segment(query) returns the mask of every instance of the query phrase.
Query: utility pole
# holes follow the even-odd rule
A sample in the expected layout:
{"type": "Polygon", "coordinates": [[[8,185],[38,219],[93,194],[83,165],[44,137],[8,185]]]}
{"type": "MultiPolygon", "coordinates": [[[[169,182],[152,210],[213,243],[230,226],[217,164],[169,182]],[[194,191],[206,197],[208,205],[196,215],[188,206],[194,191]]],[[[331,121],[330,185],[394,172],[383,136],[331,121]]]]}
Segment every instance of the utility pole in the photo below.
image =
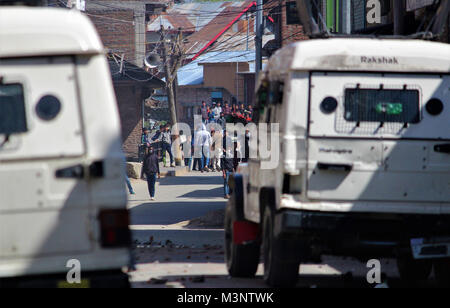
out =
{"type": "Polygon", "coordinates": [[[168,48],[166,40],[164,33],[164,29],[161,25],[160,35],[160,39],[162,44],[162,54],[163,58],[164,70],[166,82],[166,92],[168,99],[168,104],[170,115],[172,125],[176,124],[177,120],[175,106],[175,102],[173,85],[170,66],[172,61],[168,54],[169,54],[168,48]]]}
{"type": "Polygon", "coordinates": [[[246,51],[250,50],[249,49],[249,34],[250,22],[248,12],[246,12],[247,28],[247,32],[246,47],[246,51]]]}
{"type": "Polygon", "coordinates": [[[404,35],[405,33],[405,23],[406,5],[405,0],[395,0],[393,1],[394,9],[394,35],[404,35]]]}
{"type": "Polygon", "coordinates": [[[255,67],[256,79],[258,79],[259,74],[262,69],[262,38],[264,29],[263,28],[263,0],[257,0],[256,13],[256,36],[255,40],[256,58],[256,63],[255,67]]]}
{"type": "Polygon", "coordinates": [[[446,0],[441,0],[441,3],[439,7],[436,12],[437,16],[433,26],[432,29],[433,34],[438,35],[440,35],[440,41],[450,43],[450,32],[449,34],[450,28],[450,1],[446,0]],[[441,36],[447,32],[447,37],[441,36]]]}
{"type": "MultiPolygon", "coordinates": [[[[172,47],[169,52],[169,50],[165,35],[164,27],[161,25],[160,34],[160,38],[162,45],[162,53],[164,66],[164,70],[166,82],[166,91],[168,99],[168,104],[170,115],[171,125],[176,128],[177,121],[176,106],[176,84],[177,72],[182,63],[183,59],[183,51],[181,45],[181,31],[179,30],[177,34],[176,42],[171,42],[172,47]]],[[[175,144],[175,155],[176,160],[181,160],[181,153],[178,146],[179,138],[177,138],[178,134],[178,131],[172,131],[172,135],[176,135],[175,144]]]]}

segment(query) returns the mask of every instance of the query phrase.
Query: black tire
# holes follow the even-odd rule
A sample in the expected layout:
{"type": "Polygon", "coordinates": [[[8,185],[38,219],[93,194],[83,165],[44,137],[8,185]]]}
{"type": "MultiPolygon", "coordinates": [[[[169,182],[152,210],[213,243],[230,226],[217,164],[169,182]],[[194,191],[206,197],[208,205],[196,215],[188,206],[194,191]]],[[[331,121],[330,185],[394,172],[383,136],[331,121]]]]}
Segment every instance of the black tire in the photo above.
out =
{"type": "Polygon", "coordinates": [[[434,271],[436,279],[439,285],[443,287],[450,287],[450,259],[440,259],[434,261],[434,271]]]}
{"type": "Polygon", "coordinates": [[[298,281],[300,261],[296,256],[296,246],[294,241],[279,239],[274,237],[274,212],[270,207],[266,207],[263,218],[263,241],[264,263],[264,280],[270,287],[283,288],[294,287],[298,281]]]}
{"type": "Polygon", "coordinates": [[[416,260],[409,256],[407,258],[406,256],[397,259],[397,265],[401,279],[407,282],[412,282],[423,281],[428,279],[432,271],[433,265],[432,261],[428,260],[416,260]]]}
{"type": "Polygon", "coordinates": [[[235,199],[233,196],[227,204],[225,212],[225,259],[228,271],[230,276],[240,278],[250,278],[255,276],[260,260],[260,244],[256,242],[249,244],[238,245],[233,242],[233,225],[237,218],[235,204],[235,199]]]}

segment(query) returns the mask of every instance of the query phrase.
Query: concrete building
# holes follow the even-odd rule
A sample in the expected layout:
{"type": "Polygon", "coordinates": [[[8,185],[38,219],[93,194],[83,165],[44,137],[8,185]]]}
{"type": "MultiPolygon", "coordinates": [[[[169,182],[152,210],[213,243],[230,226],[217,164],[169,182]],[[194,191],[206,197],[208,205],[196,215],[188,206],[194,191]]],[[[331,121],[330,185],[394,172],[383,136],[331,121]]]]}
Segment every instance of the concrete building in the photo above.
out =
{"type": "Polygon", "coordinates": [[[166,84],[159,79],[124,59],[123,64],[116,58],[110,54],[109,59],[110,68],[115,92],[118,105],[122,128],[123,147],[126,157],[130,160],[134,160],[138,159],[138,147],[141,142],[141,137],[143,125],[144,113],[144,101],[153,94],[154,90],[162,87],[166,84]]]}
{"type": "Polygon", "coordinates": [[[209,104],[212,102],[220,102],[252,104],[252,94],[254,91],[254,70],[255,52],[253,51],[210,52],[204,54],[189,64],[181,68],[178,73],[177,112],[179,121],[193,125],[193,116],[198,113],[202,100],[209,104]],[[249,82],[242,74],[248,74],[253,75],[249,82]]]}

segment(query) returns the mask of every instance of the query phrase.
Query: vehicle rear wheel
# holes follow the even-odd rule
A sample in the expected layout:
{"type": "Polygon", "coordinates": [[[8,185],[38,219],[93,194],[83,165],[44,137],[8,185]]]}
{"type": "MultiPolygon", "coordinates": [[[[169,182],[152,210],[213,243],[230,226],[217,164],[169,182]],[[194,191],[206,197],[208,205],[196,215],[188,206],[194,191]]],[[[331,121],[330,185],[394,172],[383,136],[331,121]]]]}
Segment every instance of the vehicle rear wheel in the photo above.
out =
{"type": "Polygon", "coordinates": [[[434,272],[439,285],[446,286],[446,287],[450,286],[450,259],[440,259],[434,261],[434,272]]]}
{"type": "Polygon", "coordinates": [[[407,257],[402,257],[397,259],[397,266],[402,280],[410,282],[420,281],[427,280],[432,272],[432,268],[433,264],[430,260],[416,260],[409,256],[407,257]]]}
{"type": "Polygon", "coordinates": [[[234,198],[232,197],[227,204],[225,212],[225,257],[228,271],[231,277],[247,278],[254,277],[256,273],[260,258],[260,245],[257,241],[243,244],[236,244],[234,237],[233,227],[236,221],[238,221],[235,205],[234,198]]]}
{"type": "Polygon", "coordinates": [[[300,261],[296,257],[296,249],[295,242],[291,240],[279,239],[274,236],[274,211],[268,207],[264,210],[263,227],[263,241],[264,263],[264,279],[267,284],[272,287],[294,287],[298,281],[300,261]]]}

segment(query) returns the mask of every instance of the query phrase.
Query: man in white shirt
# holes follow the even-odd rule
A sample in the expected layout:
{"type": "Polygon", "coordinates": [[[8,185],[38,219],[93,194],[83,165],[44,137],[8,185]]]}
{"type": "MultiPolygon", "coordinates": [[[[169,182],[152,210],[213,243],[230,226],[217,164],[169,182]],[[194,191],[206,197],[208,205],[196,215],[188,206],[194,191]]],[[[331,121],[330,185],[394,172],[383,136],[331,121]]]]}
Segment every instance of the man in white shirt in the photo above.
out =
{"type": "Polygon", "coordinates": [[[217,102],[217,108],[219,112],[218,113],[219,115],[224,112],[223,111],[220,101],[218,104],[217,102]]]}
{"type": "Polygon", "coordinates": [[[221,170],[220,161],[221,163],[222,145],[222,141],[223,137],[220,131],[220,130],[216,132],[213,128],[211,132],[212,143],[211,146],[212,169],[214,169],[211,171],[219,171],[221,170]]]}
{"type": "Polygon", "coordinates": [[[214,122],[217,123],[218,118],[219,120],[220,115],[220,111],[221,107],[220,110],[214,102],[213,106],[212,111],[214,115],[214,122]]]}
{"type": "Polygon", "coordinates": [[[201,164],[201,171],[204,172],[204,171],[208,172],[210,171],[208,167],[210,160],[210,153],[211,137],[210,133],[206,130],[206,125],[202,124],[201,130],[196,132],[195,141],[195,145],[199,151],[200,149],[201,151],[201,157],[202,155],[201,164]]]}

